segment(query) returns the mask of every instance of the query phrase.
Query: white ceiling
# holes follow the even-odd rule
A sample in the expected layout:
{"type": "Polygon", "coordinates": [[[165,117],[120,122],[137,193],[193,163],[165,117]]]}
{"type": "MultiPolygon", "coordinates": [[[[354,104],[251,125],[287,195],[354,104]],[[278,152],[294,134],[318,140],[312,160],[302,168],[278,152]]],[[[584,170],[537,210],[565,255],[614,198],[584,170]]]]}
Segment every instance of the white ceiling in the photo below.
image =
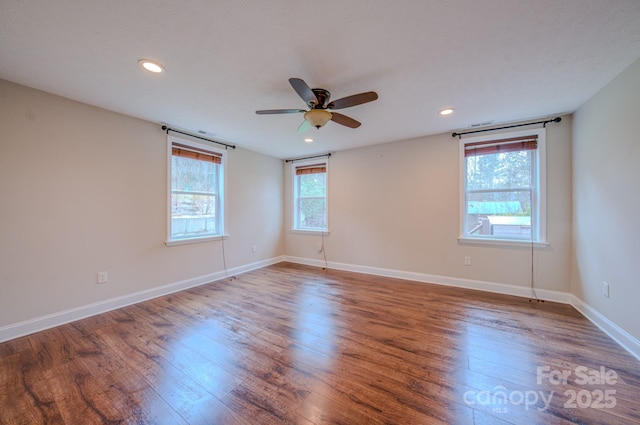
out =
{"type": "Polygon", "coordinates": [[[154,122],[164,122],[192,131],[205,130],[210,137],[282,158],[339,150],[445,132],[484,122],[499,123],[573,112],[616,75],[640,57],[640,0],[285,0],[255,1],[245,0],[1,0],[0,5],[0,78],[154,122]],[[316,141],[307,145],[296,131],[303,114],[256,116],[256,109],[305,108],[304,104],[288,83],[290,76],[304,79],[311,86],[330,90],[334,99],[373,89],[380,95],[377,101],[339,111],[364,123],[358,130],[331,123],[308,132],[316,141]],[[140,58],[156,59],[166,67],[166,73],[152,76],[137,65],[140,58]],[[451,117],[437,116],[437,110],[450,106],[457,109],[451,117]]]}

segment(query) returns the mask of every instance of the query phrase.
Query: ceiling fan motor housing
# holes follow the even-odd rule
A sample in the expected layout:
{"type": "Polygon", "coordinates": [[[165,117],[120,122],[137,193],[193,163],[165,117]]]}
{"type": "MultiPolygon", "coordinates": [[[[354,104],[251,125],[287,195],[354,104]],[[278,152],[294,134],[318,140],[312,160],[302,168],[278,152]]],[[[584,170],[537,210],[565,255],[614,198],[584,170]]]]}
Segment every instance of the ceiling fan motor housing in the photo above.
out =
{"type": "Polygon", "coordinates": [[[330,96],[330,92],[327,90],[319,88],[313,88],[312,91],[315,95],[319,103],[315,105],[311,102],[307,105],[313,109],[326,109],[329,102],[330,96]]]}

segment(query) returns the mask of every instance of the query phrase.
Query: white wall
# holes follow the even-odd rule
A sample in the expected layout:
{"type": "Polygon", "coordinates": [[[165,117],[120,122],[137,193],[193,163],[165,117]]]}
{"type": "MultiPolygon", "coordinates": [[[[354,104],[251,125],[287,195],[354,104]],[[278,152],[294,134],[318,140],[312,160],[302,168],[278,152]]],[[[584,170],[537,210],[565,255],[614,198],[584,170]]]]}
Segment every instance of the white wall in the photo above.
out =
{"type": "Polygon", "coordinates": [[[640,60],[633,64],[601,90],[575,113],[574,123],[573,162],[573,190],[574,194],[573,225],[574,249],[572,259],[572,290],[574,294],[612,322],[633,336],[636,340],[640,340],[640,321],[637,314],[640,297],[640,60]],[[610,298],[603,297],[602,290],[602,281],[610,283],[610,298]]]}
{"type": "MultiPolygon", "coordinates": [[[[221,241],[165,247],[166,231],[166,135],[158,125],[107,111],[0,80],[0,327],[210,274],[223,270],[221,241]],[[95,284],[97,271],[108,271],[110,283],[102,285],[95,284]]],[[[240,149],[228,151],[226,231],[231,235],[225,242],[227,266],[231,268],[279,257],[284,253],[281,232],[282,214],[282,160],[240,149]],[[251,253],[251,245],[256,245],[257,253],[251,253]]]]}
{"type": "MultiPolygon", "coordinates": [[[[459,224],[459,143],[449,134],[432,136],[337,152],[329,160],[329,235],[326,239],[326,259],[331,262],[431,275],[447,278],[466,279],[528,287],[531,273],[531,248],[465,245],[458,242],[459,224]],[[472,266],[463,266],[464,256],[472,256],[472,266]]],[[[535,249],[535,283],[538,288],[566,292],[570,291],[571,201],[571,116],[565,116],[561,123],[547,125],[548,231],[549,247],[535,249]]],[[[291,172],[289,164],[285,169],[285,252],[289,256],[322,261],[322,254],[316,251],[320,236],[291,233],[291,172]]]]}
{"type": "MultiPolygon", "coordinates": [[[[220,241],[166,248],[166,137],[159,126],[0,80],[0,327],[222,271],[223,267],[220,241]],[[96,271],[109,271],[110,283],[96,285],[96,271]]],[[[621,74],[576,112],[574,117],[564,115],[562,123],[547,126],[548,191],[548,248],[535,249],[535,275],[538,288],[571,293],[636,339],[640,339],[640,323],[633,316],[640,296],[639,227],[640,140],[638,124],[640,113],[640,60],[621,74]],[[611,283],[610,299],[601,295],[601,281],[611,283]]],[[[529,249],[464,245],[457,242],[459,201],[458,144],[448,133],[334,153],[330,161],[329,182],[330,235],[326,239],[326,258],[331,262],[528,287],[531,255],[529,249]],[[473,257],[472,267],[463,266],[464,255],[473,257]]],[[[239,148],[228,151],[227,226],[230,237],[224,244],[229,269],[275,258],[284,255],[318,261],[324,257],[315,250],[321,237],[291,233],[291,167],[280,160],[239,148]]]]}

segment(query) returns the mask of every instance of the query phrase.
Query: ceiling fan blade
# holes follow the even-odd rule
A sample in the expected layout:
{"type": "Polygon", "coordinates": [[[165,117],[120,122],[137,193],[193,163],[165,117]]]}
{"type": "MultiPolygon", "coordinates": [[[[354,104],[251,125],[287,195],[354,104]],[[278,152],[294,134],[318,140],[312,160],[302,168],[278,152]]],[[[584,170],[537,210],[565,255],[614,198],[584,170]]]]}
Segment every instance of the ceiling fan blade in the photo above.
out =
{"type": "Polygon", "coordinates": [[[299,127],[298,126],[297,132],[301,134],[309,130],[312,126],[307,120],[304,120],[299,127]]]}
{"type": "Polygon", "coordinates": [[[332,114],[331,120],[337,123],[351,128],[355,128],[360,127],[361,123],[354,119],[342,114],[335,112],[330,113],[332,114]]]}
{"type": "Polygon", "coordinates": [[[376,100],[378,97],[377,92],[369,91],[349,96],[339,99],[330,102],[327,106],[328,109],[341,109],[362,104],[376,100]]]}
{"type": "Polygon", "coordinates": [[[291,85],[300,97],[304,100],[307,105],[312,106],[310,104],[317,105],[319,102],[316,96],[311,89],[304,80],[297,78],[290,78],[289,81],[291,85]]]}
{"type": "Polygon", "coordinates": [[[280,114],[299,113],[306,112],[306,110],[298,109],[276,109],[274,110],[260,110],[256,111],[256,114],[280,114]]]}

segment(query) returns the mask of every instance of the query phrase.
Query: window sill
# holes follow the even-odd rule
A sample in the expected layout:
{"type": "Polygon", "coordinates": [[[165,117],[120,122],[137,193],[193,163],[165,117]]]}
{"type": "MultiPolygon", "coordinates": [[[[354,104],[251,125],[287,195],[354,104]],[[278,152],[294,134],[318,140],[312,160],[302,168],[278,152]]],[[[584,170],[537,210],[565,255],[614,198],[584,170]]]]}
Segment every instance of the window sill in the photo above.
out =
{"type": "Polygon", "coordinates": [[[323,234],[325,236],[329,236],[330,232],[327,230],[321,230],[301,229],[291,229],[290,232],[294,234],[308,234],[319,235],[323,234]]]}
{"type": "Polygon", "coordinates": [[[165,243],[167,247],[183,245],[221,240],[229,238],[229,235],[219,235],[215,236],[211,236],[196,238],[191,238],[179,239],[167,241],[165,243]]]}
{"type": "Polygon", "coordinates": [[[458,239],[459,243],[463,244],[478,245],[501,246],[526,247],[531,247],[532,245],[536,248],[545,248],[549,246],[549,242],[544,242],[536,241],[534,242],[521,240],[501,239],[475,238],[471,238],[459,237],[458,239]]]}

